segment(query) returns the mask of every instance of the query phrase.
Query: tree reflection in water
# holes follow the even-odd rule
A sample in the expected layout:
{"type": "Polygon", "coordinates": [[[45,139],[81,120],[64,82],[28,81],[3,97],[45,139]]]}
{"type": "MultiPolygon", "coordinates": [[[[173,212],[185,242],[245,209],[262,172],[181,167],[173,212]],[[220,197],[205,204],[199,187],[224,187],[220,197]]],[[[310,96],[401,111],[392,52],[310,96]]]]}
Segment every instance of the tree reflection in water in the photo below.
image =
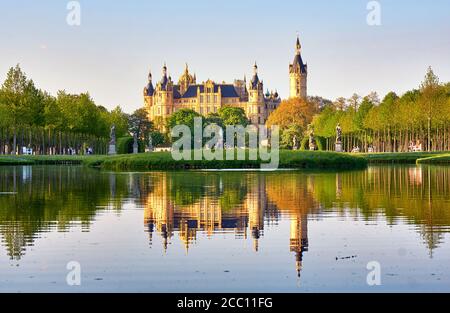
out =
{"type": "Polygon", "coordinates": [[[139,173],[108,173],[76,166],[72,167],[53,166],[39,167],[2,167],[0,173],[0,231],[3,245],[12,259],[20,260],[28,246],[32,246],[35,239],[43,233],[53,231],[69,231],[74,227],[80,227],[87,232],[98,213],[107,210],[115,210],[120,214],[124,203],[131,200],[138,207],[144,207],[144,225],[151,246],[153,235],[161,236],[164,250],[169,249],[169,245],[177,236],[187,250],[196,243],[197,234],[201,232],[210,237],[222,233],[234,233],[237,238],[252,238],[254,251],[259,250],[259,240],[264,237],[264,228],[268,225],[277,225],[281,218],[290,218],[290,238],[286,238],[286,245],[294,254],[298,276],[301,272],[303,256],[308,249],[308,219],[321,220],[331,213],[352,218],[356,220],[375,221],[382,215],[391,226],[403,222],[413,225],[421,235],[431,255],[442,242],[444,233],[450,231],[450,167],[374,166],[362,171],[336,172],[165,172],[139,173]]]}

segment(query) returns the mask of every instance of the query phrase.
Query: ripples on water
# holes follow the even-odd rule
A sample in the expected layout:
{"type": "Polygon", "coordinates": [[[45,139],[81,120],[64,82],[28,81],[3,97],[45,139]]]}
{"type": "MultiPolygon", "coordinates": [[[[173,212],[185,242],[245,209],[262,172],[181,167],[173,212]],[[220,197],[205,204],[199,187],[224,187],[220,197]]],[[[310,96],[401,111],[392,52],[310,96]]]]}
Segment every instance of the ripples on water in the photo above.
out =
{"type": "Polygon", "coordinates": [[[65,284],[65,263],[79,259],[84,269],[85,280],[80,289],[95,291],[225,291],[370,290],[365,281],[367,261],[379,260],[385,270],[385,281],[380,290],[449,290],[449,253],[448,234],[450,230],[450,167],[376,166],[363,171],[306,173],[292,171],[272,172],[185,172],[107,173],[81,167],[23,167],[0,167],[0,224],[1,242],[0,291],[42,291],[55,290],[74,291],[65,284]]]}

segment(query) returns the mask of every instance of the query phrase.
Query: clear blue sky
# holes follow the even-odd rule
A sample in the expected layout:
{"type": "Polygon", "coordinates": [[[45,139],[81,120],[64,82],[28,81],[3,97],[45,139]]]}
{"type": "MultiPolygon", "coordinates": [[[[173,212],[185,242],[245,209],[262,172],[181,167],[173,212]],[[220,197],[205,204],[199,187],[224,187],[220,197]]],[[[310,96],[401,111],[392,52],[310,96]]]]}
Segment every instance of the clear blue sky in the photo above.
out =
{"type": "Polygon", "coordinates": [[[264,80],[265,88],[277,89],[283,98],[288,96],[288,64],[293,60],[296,31],[300,33],[304,59],[309,65],[309,94],[335,99],[340,96],[350,97],[353,92],[363,95],[375,90],[382,96],[392,89],[400,93],[418,86],[430,64],[442,81],[450,81],[450,1],[440,0],[427,1],[381,0],[381,26],[368,26],[366,22],[368,0],[273,1],[250,0],[210,1],[202,0],[180,1],[141,1],[81,0],[81,26],[70,27],[66,22],[68,1],[44,0],[0,0],[0,81],[4,80],[7,69],[18,62],[37,86],[54,94],[61,88],[74,93],[89,91],[96,103],[111,108],[120,104],[127,113],[142,106],[142,89],[145,85],[148,69],[152,69],[154,80],[160,79],[162,63],[167,62],[169,74],[177,81],[187,61],[199,82],[210,78],[219,82],[251,75],[254,61],[258,63],[260,77],[264,80]]]}

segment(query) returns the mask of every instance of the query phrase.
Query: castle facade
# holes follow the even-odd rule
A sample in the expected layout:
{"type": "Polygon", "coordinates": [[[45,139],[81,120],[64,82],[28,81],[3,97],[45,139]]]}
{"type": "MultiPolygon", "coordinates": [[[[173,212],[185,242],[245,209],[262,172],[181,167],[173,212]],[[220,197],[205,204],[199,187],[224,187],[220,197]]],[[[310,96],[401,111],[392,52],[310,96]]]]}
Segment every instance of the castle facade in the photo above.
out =
{"type": "MultiPolygon", "coordinates": [[[[162,78],[153,87],[152,74],[148,74],[148,83],[143,90],[144,104],[148,117],[152,121],[160,120],[157,124],[164,123],[165,119],[175,112],[181,109],[191,109],[204,116],[213,113],[217,113],[222,106],[231,106],[243,108],[251,124],[265,124],[269,116],[281,103],[281,99],[276,91],[264,93],[264,86],[258,75],[258,67],[255,62],[253,69],[253,75],[248,85],[245,77],[241,80],[235,80],[233,84],[223,83],[217,83],[211,80],[197,83],[196,74],[192,75],[189,71],[187,64],[183,73],[176,84],[172,80],[167,71],[165,63],[162,70],[162,78]]],[[[301,46],[297,37],[296,52],[293,64],[289,65],[290,85],[290,97],[298,97],[306,99],[307,65],[303,63],[300,52],[301,46]]]]}

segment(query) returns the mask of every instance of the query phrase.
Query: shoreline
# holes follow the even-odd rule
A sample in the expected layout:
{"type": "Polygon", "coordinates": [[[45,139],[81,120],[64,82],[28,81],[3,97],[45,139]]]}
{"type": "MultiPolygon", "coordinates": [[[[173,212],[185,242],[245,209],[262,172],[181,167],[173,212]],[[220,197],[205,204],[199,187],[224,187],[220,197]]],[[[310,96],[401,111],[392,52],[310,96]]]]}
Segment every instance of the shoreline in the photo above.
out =
{"type": "MultiPolygon", "coordinates": [[[[177,161],[172,159],[170,152],[155,152],[148,153],[117,155],[110,156],[104,155],[82,156],[61,155],[47,156],[27,156],[23,155],[17,156],[0,155],[0,166],[29,165],[80,165],[114,171],[137,170],[202,170],[209,171],[220,170],[224,171],[243,170],[261,170],[261,164],[267,163],[260,160],[211,160],[186,160],[177,161]]],[[[423,164],[450,165],[450,152],[417,152],[395,153],[380,153],[360,154],[340,153],[321,151],[300,151],[280,150],[280,156],[278,170],[321,169],[337,170],[342,169],[361,169],[370,164],[423,164]]]]}
{"type": "MultiPolygon", "coordinates": [[[[243,170],[261,169],[261,164],[270,164],[259,159],[255,160],[248,160],[248,149],[245,160],[207,160],[183,160],[177,161],[173,159],[170,152],[159,152],[106,156],[107,155],[96,156],[0,156],[0,166],[17,165],[83,165],[108,170],[118,171],[131,170],[243,170]]],[[[325,152],[317,151],[313,152],[309,151],[297,151],[281,150],[279,156],[279,163],[278,168],[283,170],[314,169],[359,169],[366,168],[368,163],[366,159],[360,156],[345,153],[325,152]]]]}

